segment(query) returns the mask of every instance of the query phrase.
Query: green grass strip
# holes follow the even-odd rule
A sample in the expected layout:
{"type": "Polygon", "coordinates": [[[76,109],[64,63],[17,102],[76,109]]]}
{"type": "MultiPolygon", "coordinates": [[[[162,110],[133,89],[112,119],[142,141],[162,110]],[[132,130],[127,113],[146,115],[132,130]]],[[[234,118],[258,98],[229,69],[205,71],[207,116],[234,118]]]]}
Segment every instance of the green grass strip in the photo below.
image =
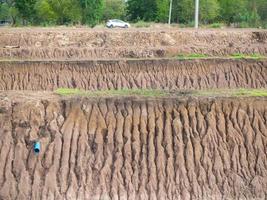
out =
{"type": "Polygon", "coordinates": [[[200,59],[209,58],[209,56],[204,54],[181,54],[177,56],[177,59],[180,60],[187,60],[200,59]]]}
{"type": "Polygon", "coordinates": [[[267,58],[266,56],[258,54],[245,54],[237,53],[230,55],[221,57],[215,56],[211,56],[204,54],[180,54],[177,56],[175,57],[179,60],[186,60],[203,59],[207,59],[222,58],[239,59],[253,59],[258,60],[262,59],[267,58]]]}
{"type": "Polygon", "coordinates": [[[84,96],[90,96],[94,97],[103,96],[135,96],[154,97],[167,96],[170,94],[169,93],[163,90],[143,89],[127,89],[113,90],[115,89],[109,90],[104,90],[88,91],[76,89],[62,88],[60,88],[55,91],[56,95],[57,94],[65,96],[73,95],[84,96]]]}
{"type": "Polygon", "coordinates": [[[230,58],[237,59],[254,59],[256,60],[266,58],[265,56],[258,54],[248,54],[250,55],[242,54],[234,54],[230,56],[230,58]]]}
{"type": "Polygon", "coordinates": [[[218,97],[225,97],[223,96],[230,97],[267,97],[267,89],[247,89],[243,88],[237,89],[221,89],[199,90],[170,90],[148,89],[135,89],[105,90],[87,91],[85,90],[65,88],[60,88],[56,90],[55,89],[55,93],[62,96],[77,96],[100,97],[111,97],[130,96],[153,97],[170,97],[187,96],[218,97]]]}

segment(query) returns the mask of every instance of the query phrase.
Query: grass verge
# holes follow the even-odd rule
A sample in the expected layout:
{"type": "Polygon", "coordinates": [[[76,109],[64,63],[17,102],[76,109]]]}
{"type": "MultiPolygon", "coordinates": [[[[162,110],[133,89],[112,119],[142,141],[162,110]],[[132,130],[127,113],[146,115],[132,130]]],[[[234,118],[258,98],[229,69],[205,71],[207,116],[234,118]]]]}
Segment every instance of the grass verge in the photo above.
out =
{"type": "Polygon", "coordinates": [[[239,54],[234,54],[230,56],[231,58],[236,59],[256,59],[256,60],[260,59],[265,58],[265,56],[258,54],[251,54],[249,55],[243,54],[237,53],[239,54]]]}
{"type": "Polygon", "coordinates": [[[266,56],[258,54],[243,54],[238,53],[234,54],[222,57],[212,56],[211,56],[204,54],[180,54],[177,56],[175,57],[179,60],[187,60],[202,59],[211,58],[209,59],[219,58],[223,58],[240,59],[253,59],[258,60],[262,59],[267,58],[266,56]]]}
{"type": "Polygon", "coordinates": [[[70,96],[68,95],[74,96],[78,95],[79,96],[89,96],[93,97],[106,96],[136,96],[153,97],[168,96],[169,94],[169,92],[163,90],[143,89],[127,89],[113,90],[115,89],[109,90],[105,90],[89,91],[76,89],[64,88],[60,88],[55,91],[56,95],[57,94],[65,96],[70,96]]]}
{"type": "Polygon", "coordinates": [[[198,59],[209,58],[209,56],[204,54],[181,54],[177,56],[177,59],[180,60],[189,60],[198,59]]]}
{"type": "Polygon", "coordinates": [[[77,96],[100,97],[112,97],[129,96],[152,97],[173,97],[184,96],[217,97],[267,97],[267,89],[246,89],[242,88],[238,89],[222,89],[200,90],[172,90],[138,89],[132,89],[110,90],[106,90],[88,91],[76,89],[60,88],[55,91],[56,94],[63,96],[77,96]]]}
{"type": "Polygon", "coordinates": [[[202,90],[196,90],[192,91],[192,94],[195,96],[222,96],[239,97],[267,97],[267,89],[254,89],[241,88],[237,89],[220,89],[202,90]]]}

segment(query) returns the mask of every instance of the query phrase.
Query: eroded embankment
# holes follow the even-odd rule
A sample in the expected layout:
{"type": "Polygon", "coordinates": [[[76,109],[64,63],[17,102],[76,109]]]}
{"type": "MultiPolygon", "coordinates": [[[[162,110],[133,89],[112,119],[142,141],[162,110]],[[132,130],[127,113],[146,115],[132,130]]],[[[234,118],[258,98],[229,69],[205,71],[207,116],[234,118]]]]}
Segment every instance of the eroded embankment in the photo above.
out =
{"type": "Polygon", "coordinates": [[[70,98],[64,99],[44,93],[26,94],[22,92],[9,95],[1,92],[0,114],[0,199],[132,199],[267,199],[267,103],[266,98],[212,98],[148,99],[123,98],[119,99],[112,98],[108,99],[70,98]],[[41,151],[39,155],[34,154],[32,147],[34,140],[39,140],[41,144],[41,151]]]}
{"type": "Polygon", "coordinates": [[[5,59],[86,59],[105,58],[114,59],[123,57],[128,58],[166,57],[175,56],[179,54],[190,54],[194,53],[201,54],[205,54],[213,56],[224,56],[236,53],[249,54],[256,54],[267,55],[267,31],[261,30],[228,29],[200,30],[196,31],[191,29],[154,29],[104,30],[76,29],[55,29],[28,29],[2,29],[0,35],[0,58],[5,59]],[[18,48],[8,48],[13,46],[18,48]]]}
{"type": "Polygon", "coordinates": [[[130,88],[177,89],[196,89],[219,88],[265,88],[267,85],[267,60],[252,60],[214,59],[190,60],[180,61],[172,58],[172,60],[130,60],[126,61],[122,60],[112,61],[35,61],[4,61],[0,62],[0,90],[52,90],[62,87],[96,90],[130,88]]]}

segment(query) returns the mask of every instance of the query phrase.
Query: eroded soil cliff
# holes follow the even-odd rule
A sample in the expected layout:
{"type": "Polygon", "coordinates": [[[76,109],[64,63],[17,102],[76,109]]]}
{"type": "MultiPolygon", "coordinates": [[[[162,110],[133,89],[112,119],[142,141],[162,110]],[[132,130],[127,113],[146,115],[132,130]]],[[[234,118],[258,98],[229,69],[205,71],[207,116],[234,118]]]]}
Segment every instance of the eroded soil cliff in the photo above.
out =
{"type": "Polygon", "coordinates": [[[130,88],[176,89],[199,89],[222,88],[266,88],[267,84],[267,60],[249,60],[219,59],[186,60],[182,61],[174,59],[163,59],[159,60],[142,60],[86,61],[4,61],[0,62],[0,90],[53,90],[62,87],[96,90],[130,88]]]}
{"type": "Polygon", "coordinates": [[[267,199],[267,97],[222,97],[214,97],[213,92],[215,88],[234,88],[241,93],[252,88],[261,89],[251,95],[264,96],[267,85],[267,39],[267,32],[263,30],[221,30],[165,29],[94,30],[81,28],[54,28],[44,29],[36,28],[8,29],[2,28],[0,34],[0,200],[26,199],[87,200],[130,199],[150,200],[209,199],[267,199]],[[76,88],[95,91],[109,89],[109,94],[116,89],[128,88],[141,90],[146,88],[163,89],[167,92],[161,97],[152,94],[150,98],[129,96],[107,97],[89,97],[89,92],[80,91],[82,96],[70,97],[62,97],[50,91],[59,88],[64,91],[68,88],[76,88]],[[199,94],[206,92],[201,89],[209,90],[208,96],[196,97],[194,92],[174,94],[181,89],[198,90],[199,94]],[[201,54],[205,58],[193,60],[178,60],[179,54],[196,55],[201,54]],[[33,145],[36,140],[41,144],[40,154],[34,154],[33,145]],[[253,54],[255,59],[242,59],[243,54],[253,54]],[[238,53],[241,58],[229,59],[229,55],[238,53]]]}
{"type": "Polygon", "coordinates": [[[256,54],[267,55],[267,31],[263,30],[229,29],[200,30],[196,31],[193,29],[177,29],[173,28],[161,29],[149,29],[109,30],[71,29],[58,28],[40,29],[36,28],[26,29],[21,29],[2,29],[0,33],[0,58],[5,59],[84,59],[107,58],[111,59],[124,58],[134,58],[165,57],[176,56],[179,54],[189,54],[194,53],[201,54],[205,54],[213,56],[223,56],[237,53],[250,54],[256,54]],[[7,48],[11,46],[18,48],[7,48]]]}
{"type": "Polygon", "coordinates": [[[110,98],[63,98],[47,93],[28,94],[21,92],[9,94],[2,91],[0,105],[0,199],[123,199],[266,199],[267,195],[267,103],[266,98],[202,98],[186,97],[178,99],[110,98]],[[34,154],[32,146],[34,140],[39,140],[41,144],[41,151],[39,155],[34,154]]]}

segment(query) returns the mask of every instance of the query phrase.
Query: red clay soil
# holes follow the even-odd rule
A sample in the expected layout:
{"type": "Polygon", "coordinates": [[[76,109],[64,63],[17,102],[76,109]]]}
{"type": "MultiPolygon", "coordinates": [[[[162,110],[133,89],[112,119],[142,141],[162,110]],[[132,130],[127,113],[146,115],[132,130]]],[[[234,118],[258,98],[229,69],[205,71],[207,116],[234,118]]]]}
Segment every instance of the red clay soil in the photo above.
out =
{"type": "Polygon", "coordinates": [[[138,29],[120,30],[116,29],[112,30],[102,29],[99,30],[72,28],[65,29],[61,28],[37,29],[39,28],[23,29],[17,29],[1,29],[0,36],[0,59],[84,59],[107,58],[113,59],[122,57],[129,58],[166,57],[175,56],[182,53],[187,54],[196,53],[217,56],[223,56],[237,53],[250,54],[259,53],[257,54],[267,55],[267,30],[228,29],[200,30],[196,31],[193,29],[178,29],[172,28],[168,29],[138,29]],[[6,48],[14,46],[20,48],[6,48]]]}
{"type": "Polygon", "coordinates": [[[132,88],[176,89],[197,89],[220,88],[267,88],[267,60],[238,60],[224,59],[190,60],[181,61],[173,59],[171,60],[143,60],[91,61],[4,61],[0,62],[0,90],[54,90],[61,87],[76,88],[90,90],[132,88]]]}
{"type": "Polygon", "coordinates": [[[267,198],[267,103],[266,98],[202,98],[186,97],[179,99],[159,99],[111,98],[107,99],[69,98],[64,99],[48,93],[36,93],[14,92],[10,94],[2,92],[0,106],[0,200],[21,199],[132,199],[263,199],[267,198]],[[41,144],[41,151],[39,155],[34,154],[32,146],[35,140],[39,140],[41,144]]]}

